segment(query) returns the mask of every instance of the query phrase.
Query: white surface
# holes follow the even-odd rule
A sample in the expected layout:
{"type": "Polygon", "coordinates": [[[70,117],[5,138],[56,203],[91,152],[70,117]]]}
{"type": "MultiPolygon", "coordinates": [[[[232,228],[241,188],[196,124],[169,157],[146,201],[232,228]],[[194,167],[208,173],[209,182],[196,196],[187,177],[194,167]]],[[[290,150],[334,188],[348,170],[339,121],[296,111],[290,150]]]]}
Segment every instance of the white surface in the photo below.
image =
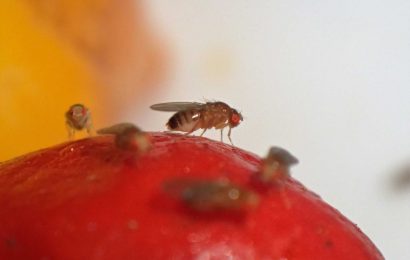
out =
{"type": "MultiPolygon", "coordinates": [[[[168,84],[161,93],[146,102],[146,107],[156,102],[175,101],[200,101],[204,98],[223,100],[244,113],[245,121],[237,128],[233,129],[232,137],[236,145],[261,155],[266,153],[270,145],[279,145],[289,150],[302,161],[294,170],[294,176],[357,224],[375,243],[387,259],[410,259],[409,243],[410,239],[410,192],[394,193],[389,188],[394,168],[410,158],[410,1],[375,1],[331,1],[327,0],[305,1],[284,0],[280,1],[215,1],[172,1],[150,0],[148,4],[151,14],[158,28],[167,36],[173,50],[175,70],[168,84]]],[[[152,130],[164,129],[164,124],[170,114],[151,111],[147,108],[139,113],[125,116],[137,121],[143,121],[146,128],[152,130]]],[[[218,133],[210,131],[205,136],[218,139],[218,133]]]]}

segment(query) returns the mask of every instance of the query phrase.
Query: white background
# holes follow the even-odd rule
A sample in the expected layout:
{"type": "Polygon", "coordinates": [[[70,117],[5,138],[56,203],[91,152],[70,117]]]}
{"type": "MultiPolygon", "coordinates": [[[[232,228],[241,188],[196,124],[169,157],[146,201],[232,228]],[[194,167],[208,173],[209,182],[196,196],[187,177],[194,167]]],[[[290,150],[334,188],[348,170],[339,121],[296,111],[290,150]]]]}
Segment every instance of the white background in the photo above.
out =
{"type": "MultiPolygon", "coordinates": [[[[147,107],[153,103],[171,101],[202,101],[206,98],[224,101],[243,112],[245,121],[231,133],[236,146],[265,155],[270,145],[279,145],[289,150],[300,159],[300,164],[293,169],[293,176],[319,195],[357,224],[375,243],[387,259],[404,260],[410,259],[410,188],[400,192],[393,190],[391,184],[397,175],[396,169],[410,160],[410,0],[348,0],[340,1],[324,0],[306,1],[284,0],[248,1],[242,0],[172,1],[150,0],[147,4],[151,19],[165,37],[173,56],[171,77],[161,91],[141,105],[147,107]]],[[[164,129],[164,125],[170,114],[151,111],[147,109],[124,116],[137,122],[143,121],[148,130],[164,129]]],[[[219,138],[218,132],[208,131],[205,135],[210,138],[219,138]]]]}

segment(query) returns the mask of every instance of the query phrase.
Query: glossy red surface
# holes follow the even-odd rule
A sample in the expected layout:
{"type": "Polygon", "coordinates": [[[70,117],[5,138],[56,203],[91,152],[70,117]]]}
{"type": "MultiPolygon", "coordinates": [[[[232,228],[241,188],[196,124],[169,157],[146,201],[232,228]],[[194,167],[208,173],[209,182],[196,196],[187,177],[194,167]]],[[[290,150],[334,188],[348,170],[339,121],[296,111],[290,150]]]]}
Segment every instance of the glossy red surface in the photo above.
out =
{"type": "Polygon", "coordinates": [[[102,136],[66,143],[17,158],[0,164],[0,259],[283,259],[383,259],[382,255],[367,237],[352,223],[295,180],[289,179],[279,186],[261,186],[253,182],[261,160],[258,156],[229,145],[203,138],[160,133],[152,133],[153,148],[144,155],[137,155],[133,152],[116,149],[111,136],[102,136]],[[218,180],[222,178],[260,194],[260,200],[258,206],[240,211],[197,212],[186,207],[183,202],[163,190],[163,183],[176,177],[206,180],[218,180]]]}

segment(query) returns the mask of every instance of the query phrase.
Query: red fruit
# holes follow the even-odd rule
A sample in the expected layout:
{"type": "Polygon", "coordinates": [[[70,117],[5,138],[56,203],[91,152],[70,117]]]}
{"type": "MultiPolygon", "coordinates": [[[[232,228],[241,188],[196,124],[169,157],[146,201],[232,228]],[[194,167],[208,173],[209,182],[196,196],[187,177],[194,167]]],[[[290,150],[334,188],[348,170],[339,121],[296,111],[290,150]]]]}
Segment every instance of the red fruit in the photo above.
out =
{"type": "Polygon", "coordinates": [[[153,148],[140,156],[134,151],[115,148],[113,136],[102,136],[71,142],[29,154],[4,163],[0,164],[0,259],[318,259],[383,259],[382,255],[367,237],[352,223],[291,177],[281,185],[259,185],[253,181],[262,159],[253,154],[225,144],[198,137],[186,137],[170,134],[152,133],[153,148]],[[211,182],[224,180],[258,196],[260,200],[251,207],[227,208],[223,210],[196,210],[174,192],[164,191],[164,183],[177,180],[198,180],[211,182]]]}

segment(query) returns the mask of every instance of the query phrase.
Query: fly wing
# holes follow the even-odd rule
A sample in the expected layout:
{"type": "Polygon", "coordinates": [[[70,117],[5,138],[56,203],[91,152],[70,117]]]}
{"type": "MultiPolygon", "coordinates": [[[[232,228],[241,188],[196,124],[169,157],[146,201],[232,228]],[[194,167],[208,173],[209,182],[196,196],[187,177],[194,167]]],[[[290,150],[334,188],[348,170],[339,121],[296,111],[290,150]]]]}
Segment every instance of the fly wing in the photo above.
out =
{"type": "Polygon", "coordinates": [[[203,103],[193,102],[169,102],[165,103],[161,103],[150,106],[151,109],[159,111],[175,112],[193,109],[200,109],[202,108],[204,104],[203,103]]]}

